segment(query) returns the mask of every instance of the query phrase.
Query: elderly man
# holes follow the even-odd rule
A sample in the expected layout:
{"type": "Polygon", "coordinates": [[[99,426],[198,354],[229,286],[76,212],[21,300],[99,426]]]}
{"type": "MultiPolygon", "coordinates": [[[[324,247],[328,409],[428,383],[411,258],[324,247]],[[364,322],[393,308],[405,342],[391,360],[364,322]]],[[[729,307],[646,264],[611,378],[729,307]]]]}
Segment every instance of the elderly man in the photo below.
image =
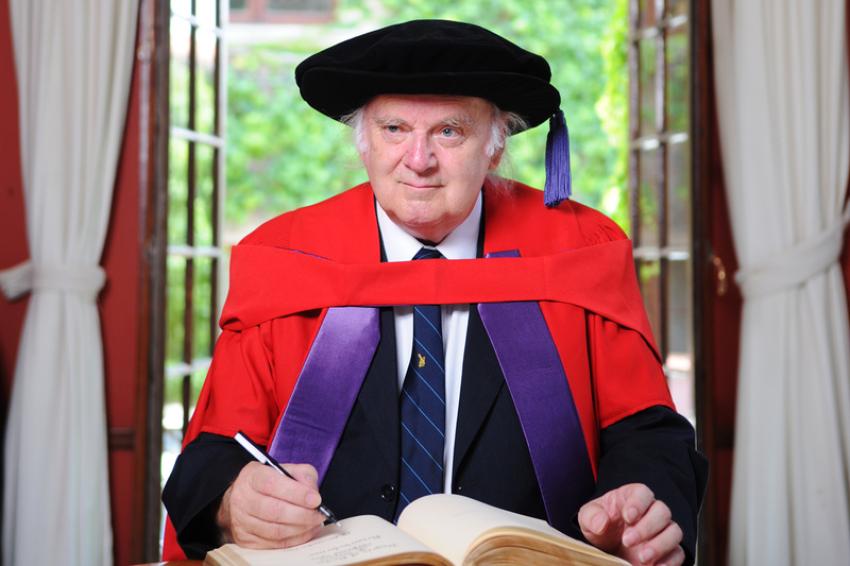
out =
{"type": "MultiPolygon", "coordinates": [[[[342,517],[370,513],[393,520],[410,501],[432,492],[454,492],[547,521],[635,564],[679,564],[693,561],[697,515],[706,466],[693,447],[693,429],[674,412],[635,281],[628,239],[609,219],[569,200],[566,131],[546,61],[475,25],[431,20],[399,24],[351,39],[306,59],[295,72],[303,98],[316,109],[351,126],[370,181],[319,204],[282,215],[259,228],[233,250],[230,293],[222,317],[223,331],[181,455],[163,495],[180,547],[193,557],[226,540],[258,548],[286,547],[310,540],[322,523],[320,501],[342,517]],[[545,193],[491,176],[501,159],[506,137],[552,118],[545,193]],[[265,446],[295,477],[291,480],[252,460],[230,438],[240,429],[265,446]]],[[[166,558],[180,554],[169,531],[166,558]]]]}

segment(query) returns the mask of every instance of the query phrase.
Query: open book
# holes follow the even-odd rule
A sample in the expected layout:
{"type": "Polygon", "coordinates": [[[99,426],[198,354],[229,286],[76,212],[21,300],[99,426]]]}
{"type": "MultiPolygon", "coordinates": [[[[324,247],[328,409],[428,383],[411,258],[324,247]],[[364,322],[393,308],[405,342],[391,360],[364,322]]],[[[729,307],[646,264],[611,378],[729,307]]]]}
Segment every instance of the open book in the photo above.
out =
{"type": "Polygon", "coordinates": [[[367,515],[345,519],[336,524],[325,526],[317,537],[309,542],[293,548],[273,550],[252,550],[229,544],[208,553],[204,564],[217,566],[269,566],[283,564],[296,564],[309,566],[421,564],[439,566],[493,564],[520,564],[590,566],[629,565],[626,561],[612,556],[559,532],[544,521],[502,510],[463,496],[448,494],[436,494],[418,499],[406,507],[399,519],[397,527],[379,517],[367,515]]]}

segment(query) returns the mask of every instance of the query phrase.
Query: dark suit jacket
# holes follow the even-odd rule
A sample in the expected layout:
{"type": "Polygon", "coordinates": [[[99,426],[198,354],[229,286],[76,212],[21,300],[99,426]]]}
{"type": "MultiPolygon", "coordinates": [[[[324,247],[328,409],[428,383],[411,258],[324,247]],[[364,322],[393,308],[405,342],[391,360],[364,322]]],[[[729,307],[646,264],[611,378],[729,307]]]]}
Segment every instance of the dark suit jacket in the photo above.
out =
{"type": "MultiPolygon", "coordinates": [[[[545,519],[545,510],[520,424],[490,341],[474,306],[470,308],[456,436],[452,491],[519,513],[545,519]]],[[[324,503],[341,518],[372,513],[392,521],[397,503],[400,451],[396,351],[392,308],[381,309],[381,340],[320,489],[324,503]]],[[[645,482],[670,508],[685,534],[683,547],[692,558],[696,537],[696,517],[705,480],[705,464],[693,448],[693,430],[684,418],[664,407],[653,407],[602,430],[597,492],[588,494],[589,499],[628,482],[645,482]]],[[[213,522],[222,494],[251,458],[231,439],[203,433],[179,457],[162,497],[187,556],[199,557],[218,544],[219,534],[213,522]]],[[[581,536],[577,529],[570,535],[581,536]]]]}
{"type": "MultiPolygon", "coordinates": [[[[477,311],[473,306],[470,313],[464,357],[456,436],[452,491],[519,513],[545,518],[545,512],[522,431],[502,373],[477,311]]],[[[386,308],[381,313],[381,341],[321,487],[324,500],[333,509],[344,516],[370,513],[392,520],[396,508],[400,455],[398,390],[392,308],[386,308]]]]}

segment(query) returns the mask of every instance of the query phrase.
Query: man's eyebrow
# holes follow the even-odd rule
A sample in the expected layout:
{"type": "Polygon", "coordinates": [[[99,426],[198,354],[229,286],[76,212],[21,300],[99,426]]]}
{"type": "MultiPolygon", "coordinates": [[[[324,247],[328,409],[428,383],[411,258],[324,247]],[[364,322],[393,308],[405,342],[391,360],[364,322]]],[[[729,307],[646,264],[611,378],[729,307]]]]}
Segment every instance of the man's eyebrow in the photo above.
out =
{"type": "MultiPolygon", "coordinates": [[[[439,124],[456,127],[474,125],[475,121],[471,116],[461,114],[463,115],[449,116],[441,120],[439,124]]],[[[408,123],[400,118],[388,116],[376,116],[372,121],[379,126],[394,125],[400,125],[408,123]]]]}
{"type": "Polygon", "coordinates": [[[378,116],[373,119],[373,122],[379,126],[394,125],[399,125],[407,123],[402,119],[394,117],[384,116],[378,116]]]}
{"type": "Polygon", "coordinates": [[[474,125],[475,121],[472,117],[465,115],[460,115],[456,116],[452,116],[448,117],[442,121],[443,124],[456,127],[474,125]]]}

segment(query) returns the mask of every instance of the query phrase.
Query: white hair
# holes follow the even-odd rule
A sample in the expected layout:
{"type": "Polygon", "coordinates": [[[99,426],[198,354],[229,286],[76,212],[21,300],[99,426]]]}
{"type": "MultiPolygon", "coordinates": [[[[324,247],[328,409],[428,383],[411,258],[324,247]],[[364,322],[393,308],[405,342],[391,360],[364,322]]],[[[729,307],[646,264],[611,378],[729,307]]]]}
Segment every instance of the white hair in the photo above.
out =
{"type": "Polygon", "coordinates": [[[364,105],[351,112],[340,117],[339,121],[347,126],[351,127],[353,131],[356,148],[361,154],[366,152],[369,148],[365,139],[365,133],[363,123],[363,118],[365,109],[365,105],[364,105]]]}
{"type": "MultiPolygon", "coordinates": [[[[505,149],[507,137],[511,134],[520,132],[528,128],[527,122],[516,113],[503,111],[494,104],[489,102],[492,110],[492,119],[490,129],[490,136],[485,151],[486,157],[492,157],[499,151],[505,149]]],[[[361,153],[368,151],[368,145],[366,139],[364,125],[364,105],[350,113],[340,117],[339,121],[352,128],[357,149],[361,153]]]]}
{"type": "Polygon", "coordinates": [[[506,147],[507,137],[512,134],[524,131],[528,128],[527,122],[519,115],[513,112],[507,112],[500,109],[494,104],[490,103],[492,107],[491,135],[485,150],[487,156],[491,157],[506,147]]]}

